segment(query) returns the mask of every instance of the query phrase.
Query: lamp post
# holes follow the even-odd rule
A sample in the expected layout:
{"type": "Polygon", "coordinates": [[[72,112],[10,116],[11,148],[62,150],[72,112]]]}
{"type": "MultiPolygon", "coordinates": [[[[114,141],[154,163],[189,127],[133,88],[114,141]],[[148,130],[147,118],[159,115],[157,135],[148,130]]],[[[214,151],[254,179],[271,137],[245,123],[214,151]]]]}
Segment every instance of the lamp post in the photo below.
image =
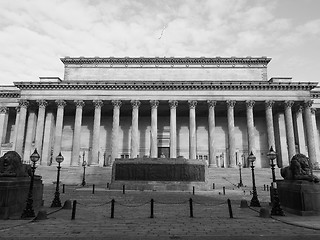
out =
{"type": "Polygon", "coordinates": [[[243,187],[242,178],[241,169],[242,167],[242,163],[240,161],[238,162],[239,170],[240,182],[238,184],[238,188],[241,187],[243,187]]]}
{"type": "Polygon", "coordinates": [[[32,162],[33,163],[31,168],[32,170],[31,176],[29,189],[28,196],[26,202],[26,206],[21,216],[22,219],[28,218],[35,217],[34,209],[33,208],[33,192],[34,178],[36,166],[36,162],[40,159],[40,155],[38,153],[36,148],[32,154],[31,153],[30,159],[32,162]]]}
{"type": "Polygon", "coordinates": [[[285,215],[280,205],[280,202],[277,190],[277,187],[275,173],[275,165],[274,160],[275,160],[277,155],[276,153],[271,146],[269,151],[267,155],[270,161],[270,164],[272,172],[272,206],[271,215],[283,216],[285,215]]]}
{"type": "Polygon", "coordinates": [[[61,167],[60,164],[64,161],[64,157],[61,155],[61,151],[57,157],[56,158],[57,163],[58,161],[57,172],[57,177],[56,190],[54,196],[54,198],[52,202],[51,207],[61,207],[60,194],[59,189],[59,185],[60,171],[61,167]]]}
{"type": "Polygon", "coordinates": [[[251,162],[252,175],[253,191],[253,196],[250,203],[250,206],[255,207],[260,207],[260,204],[258,199],[257,194],[255,183],[254,167],[254,163],[256,159],[256,158],[252,152],[251,152],[249,156],[248,157],[248,161],[251,162]]]}
{"type": "Polygon", "coordinates": [[[82,165],[83,169],[83,176],[81,185],[84,186],[86,185],[85,178],[85,170],[87,162],[83,159],[82,165]]]}

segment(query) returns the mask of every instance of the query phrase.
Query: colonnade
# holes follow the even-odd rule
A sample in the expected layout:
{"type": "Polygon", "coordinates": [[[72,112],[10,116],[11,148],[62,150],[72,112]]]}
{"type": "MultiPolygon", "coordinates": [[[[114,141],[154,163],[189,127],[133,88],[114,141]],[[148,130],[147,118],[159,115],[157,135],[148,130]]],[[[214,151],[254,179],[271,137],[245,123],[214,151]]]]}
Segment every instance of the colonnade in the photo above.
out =
{"type": "MultiPolygon", "coordinates": [[[[13,139],[13,145],[15,150],[21,155],[27,154],[30,150],[31,146],[33,133],[32,129],[36,128],[34,143],[40,154],[44,148],[48,149],[48,146],[44,146],[44,136],[46,109],[49,101],[41,100],[37,100],[38,109],[37,113],[30,108],[28,112],[29,101],[25,100],[19,100],[19,106],[16,110],[15,133],[13,139]]],[[[303,130],[302,123],[306,129],[306,134],[308,150],[308,155],[313,163],[317,161],[316,151],[319,146],[318,139],[314,132],[315,119],[315,115],[312,110],[312,101],[305,101],[296,113],[296,120],[298,124],[297,131],[298,136],[303,130]]],[[[236,153],[234,129],[235,128],[234,111],[237,103],[234,99],[225,101],[227,107],[228,147],[229,157],[227,163],[229,167],[236,167],[236,153]]],[[[284,101],[283,109],[285,117],[286,135],[289,159],[296,153],[296,142],[299,142],[299,151],[304,147],[300,142],[301,138],[295,139],[292,109],[294,101],[284,101]]],[[[77,166],[79,162],[82,116],[82,112],[86,102],[79,100],[75,100],[74,103],[76,107],[73,136],[72,151],[70,165],[77,166]]],[[[93,134],[92,149],[90,159],[92,165],[98,164],[98,158],[101,117],[101,109],[104,103],[102,100],[93,100],[94,109],[93,124],[93,134]]],[[[208,108],[208,134],[209,166],[216,167],[215,150],[215,109],[217,101],[211,100],[206,101],[208,108]]],[[[53,156],[57,156],[61,150],[61,145],[64,113],[64,109],[67,103],[63,100],[55,100],[56,108],[53,149],[53,156]]],[[[195,159],[197,152],[196,125],[196,109],[199,101],[193,100],[188,101],[189,111],[189,159],[195,159]]],[[[119,156],[118,144],[119,140],[120,109],[122,105],[122,100],[112,100],[113,112],[111,154],[112,161],[119,156]]],[[[170,99],[167,103],[170,108],[170,158],[177,158],[177,109],[179,106],[179,101],[170,99]]],[[[139,108],[142,102],[138,100],[131,100],[132,112],[131,146],[130,157],[134,158],[139,155],[138,142],[139,108]]],[[[152,100],[149,102],[151,110],[151,144],[150,157],[154,158],[158,156],[158,112],[159,100],[152,100]]],[[[254,117],[254,107],[256,102],[249,99],[246,103],[246,110],[248,141],[248,152],[255,152],[254,117]]],[[[273,109],[274,101],[270,100],[264,102],[268,143],[268,147],[275,146],[275,139],[273,115],[273,109]]],[[[0,107],[0,126],[4,126],[6,120],[5,115],[7,111],[7,107],[0,107]]],[[[0,139],[3,139],[6,130],[0,127],[0,139]]]]}

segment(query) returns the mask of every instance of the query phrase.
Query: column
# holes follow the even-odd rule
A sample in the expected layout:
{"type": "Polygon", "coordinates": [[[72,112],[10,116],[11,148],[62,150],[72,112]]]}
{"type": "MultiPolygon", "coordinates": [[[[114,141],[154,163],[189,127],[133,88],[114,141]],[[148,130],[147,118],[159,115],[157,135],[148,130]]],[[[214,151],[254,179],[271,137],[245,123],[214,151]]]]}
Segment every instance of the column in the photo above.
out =
{"type": "MultiPolygon", "coordinates": [[[[4,106],[0,107],[0,152],[1,154],[2,141],[3,143],[2,138],[3,140],[4,131],[5,119],[8,109],[7,107],[2,107],[4,106]]],[[[2,154],[1,155],[2,157],[2,154]]]]}
{"type": "Polygon", "coordinates": [[[178,105],[178,101],[174,100],[170,100],[169,102],[170,110],[170,158],[176,158],[177,156],[177,140],[176,123],[176,110],[178,105]]]}
{"type": "Polygon", "coordinates": [[[57,105],[56,121],[55,132],[54,144],[53,153],[53,159],[52,163],[55,164],[55,158],[58,156],[61,151],[62,132],[63,128],[64,109],[66,102],[63,100],[56,100],[55,102],[57,105]]]}
{"type": "Polygon", "coordinates": [[[225,103],[227,103],[227,108],[228,108],[227,112],[228,130],[228,138],[229,152],[229,156],[228,167],[234,168],[235,166],[236,168],[236,159],[235,152],[236,154],[235,147],[234,128],[234,107],[236,103],[237,102],[233,100],[229,100],[225,103]]]}
{"type": "Polygon", "coordinates": [[[6,139],[8,126],[9,116],[9,108],[7,108],[7,109],[4,116],[4,122],[2,126],[3,126],[2,142],[2,143],[6,143],[6,139]]]}
{"type": "Polygon", "coordinates": [[[197,150],[196,147],[196,109],[197,101],[188,101],[189,105],[189,158],[192,159],[196,159],[197,150]]]}
{"type": "Polygon", "coordinates": [[[253,107],[255,103],[256,102],[252,100],[248,100],[247,102],[246,100],[246,108],[247,122],[248,140],[248,151],[249,155],[252,151],[254,155],[256,155],[255,150],[255,145],[254,128],[254,122],[253,111],[253,107]]]}
{"type": "Polygon", "coordinates": [[[111,160],[112,162],[116,159],[114,158],[118,158],[118,143],[119,139],[118,136],[119,132],[120,116],[120,108],[122,104],[123,103],[119,100],[114,100],[112,101],[113,107],[113,119],[112,138],[112,153],[111,160]]]}
{"type": "Polygon", "coordinates": [[[51,162],[56,162],[56,156],[53,155],[53,148],[52,144],[54,140],[53,135],[54,137],[54,123],[55,125],[54,118],[54,113],[48,111],[46,114],[44,128],[43,140],[42,157],[42,164],[50,166],[53,163],[51,162]]]}
{"type": "Polygon", "coordinates": [[[140,101],[136,100],[132,100],[131,102],[132,108],[132,122],[131,141],[131,158],[136,158],[138,155],[139,140],[138,137],[138,121],[139,111],[140,101]]]}
{"type": "Polygon", "coordinates": [[[216,101],[210,100],[208,102],[207,100],[209,110],[208,117],[209,136],[209,167],[217,167],[216,165],[215,148],[214,144],[215,126],[215,111],[216,101]]]}
{"type": "Polygon", "coordinates": [[[91,165],[96,165],[98,164],[99,152],[99,143],[100,133],[101,115],[101,107],[103,106],[103,102],[100,100],[94,100],[93,103],[95,107],[94,115],[93,134],[92,148],[91,157],[91,165]]]}
{"type": "MultiPolygon", "coordinates": [[[[273,120],[273,114],[272,109],[274,102],[273,100],[267,100],[266,102],[265,100],[265,104],[266,122],[267,129],[268,145],[268,151],[272,145],[274,150],[276,150],[275,143],[274,127],[273,120]]],[[[268,164],[269,166],[269,163],[268,164]]]]}
{"type": "Polygon", "coordinates": [[[15,108],[16,110],[16,114],[15,125],[14,129],[13,142],[13,149],[15,149],[17,139],[18,133],[18,128],[20,116],[20,106],[19,106],[15,108]]]}
{"type": "Polygon", "coordinates": [[[315,108],[311,108],[311,113],[312,123],[314,135],[314,140],[315,138],[314,142],[316,151],[316,157],[318,163],[320,160],[320,156],[319,139],[319,135],[317,126],[316,117],[316,110],[315,108]]]}
{"type": "Polygon", "coordinates": [[[32,145],[34,138],[34,131],[37,118],[36,115],[35,110],[31,108],[29,111],[29,115],[28,117],[26,134],[25,141],[24,153],[23,158],[25,162],[30,162],[30,155],[31,155],[33,151],[33,147],[32,145]]]}
{"type": "Polygon", "coordinates": [[[289,157],[290,161],[292,157],[296,154],[295,147],[295,142],[293,125],[292,112],[292,107],[294,103],[293,101],[285,101],[285,116],[286,132],[288,148],[289,157]]]}
{"type": "MultiPolygon", "coordinates": [[[[44,130],[45,112],[47,104],[48,103],[44,100],[37,100],[38,106],[39,106],[37,122],[36,129],[35,143],[35,147],[37,150],[40,156],[42,156],[42,143],[44,130]]],[[[41,163],[43,159],[41,157],[40,159],[41,163]]]]}
{"type": "Polygon", "coordinates": [[[304,127],[303,118],[303,106],[299,106],[299,107],[295,114],[296,120],[297,138],[298,143],[298,147],[299,153],[301,153],[307,155],[308,155],[306,147],[305,131],[304,127]]]}
{"type": "Polygon", "coordinates": [[[74,102],[76,106],[75,120],[74,127],[73,139],[72,152],[71,166],[78,166],[79,164],[80,145],[81,143],[81,132],[82,118],[82,114],[83,106],[85,105],[84,101],[80,100],[75,100],[74,102]]]}
{"type": "Polygon", "coordinates": [[[304,117],[307,136],[307,142],[308,152],[309,158],[312,164],[315,164],[317,161],[316,154],[315,139],[313,129],[312,118],[311,114],[311,109],[313,102],[313,101],[309,100],[311,101],[305,101],[304,104],[304,117]]]}
{"type": "Polygon", "coordinates": [[[157,110],[159,103],[160,102],[156,100],[152,100],[150,101],[151,107],[151,156],[149,157],[153,158],[157,158],[158,156],[158,152],[157,135],[158,137],[157,128],[157,110]]]}
{"type": "Polygon", "coordinates": [[[17,136],[15,148],[15,150],[21,157],[23,160],[23,148],[25,132],[26,119],[27,115],[27,109],[29,105],[29,102],[26,100],[19,100],[20,113],[19,116],[19,122],[17,136]]]}

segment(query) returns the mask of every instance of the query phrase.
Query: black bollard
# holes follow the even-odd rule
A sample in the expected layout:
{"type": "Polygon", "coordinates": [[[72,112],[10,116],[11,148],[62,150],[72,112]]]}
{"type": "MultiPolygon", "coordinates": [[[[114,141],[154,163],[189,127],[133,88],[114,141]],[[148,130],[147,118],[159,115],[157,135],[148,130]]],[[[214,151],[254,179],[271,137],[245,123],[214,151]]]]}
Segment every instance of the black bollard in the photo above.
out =
{"type": "Polygon", "coordinates": [[[123,189],[121,190],[123,190],[123,194],[125,194],[125,185],[123,185],[123,189]]]}
{"type": "Polygon", "coordinates": [[[193,205],[192,198],[190,198],[189,201],[190,215],[191,218],[193,218],[193,205]]]}
{"type": "Polygon", "coordinates": [[[151,199],[151,211],[150,218],[154,218],[154,199],[151,199]]]}
{"type": "Polygon", "coordinates": [[[215,189],[215,183],[213,183],[213,189],[215,189]]]}
{"type": "Polygon", "coordinates": [[[223,187],[223,195],[225,195],[225,187],[223,187]]]}
{"type": "Polygon", "coordinates": [[[232,208],[230,199],[227,199],[228,206],[229,212],[230,219],[231,218],[233,218],[232,208]]]}
{"type": "Polygon", "coordinates": [[[92,194],[96,193],[95,192],[95,184],[93,184],[92,194]]]}
{"type": "Polygon", "coordinates": [[[65,193],[65,184],[63,184],[62,193],[65,193]]]}
{"type": "Polygon", "coordinates": [[[114,218],[114,209],[115,201],[113,198],[111,201],[111,218],[114,218]]]}
{"type": "Polygon", "coordinates": [[[193,195],[195,195],[195,187],[193,185],[193,195]]]}
{"type": "Polygon", "coordinates": [[[266,191],[266,185],[264,183],[264,191],[266,191]]]}
{"type": "Polygon", "coordinates": [[[107,189],[109,189],[109,183],[107,183],[107,189]]]}
{"type": "Polygon", "coordinates": [[[269,191],[269,185],[267,185],[267,191],[269,191]]]}
{"type": "Polygon", "coordinates": [[[75,218],[76,210],[77,201],[75,199],[73,202],[72,213],[71,221],[72,220],[76,219],[75,218]]]}

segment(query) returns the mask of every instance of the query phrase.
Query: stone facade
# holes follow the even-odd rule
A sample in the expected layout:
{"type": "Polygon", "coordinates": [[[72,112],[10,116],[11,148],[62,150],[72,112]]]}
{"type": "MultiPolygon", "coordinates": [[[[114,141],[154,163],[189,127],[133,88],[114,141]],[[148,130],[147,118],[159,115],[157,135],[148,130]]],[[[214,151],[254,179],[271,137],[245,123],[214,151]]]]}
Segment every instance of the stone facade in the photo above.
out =
{"type": "Polygon", "coordinates": [[[289,162],[289,157],[298,152],[307,154],[313,163],[319,162],[320,154],[317,112],[313,110],[320,107],[320,89],[317,89],[317,83],[294,82],[289,78],[272,78],[267,81],[267,66],[271,59],[265,57],[257,58],[219,58],[83,58],[73,58],[67,57],[60,59],[65,65],[65,75],[63,80],[56,78],[40,78],[40,82],[15,82],[13,86],[1,86],[0,91],[0,123],[1,155],[8,150],[16,150],[26,163],[35,147],[41,154],[41,165],[54,165],[56,156],[61,152],[65,159],[63,166],[81,166],[83,159],[91,165],[102,166],[110,165],[116,158],[159,157],[163,154],[167,158],[183,157],[189,159],[201,159],[207,162],[210,167],[235,167],[240,162],[248,167],[247,156],[252,151],[257,158],[256,167],[269,167],[267,156],[268,149],[273,146],[278,153],[278,166],[286,166],[289,162]]]}

